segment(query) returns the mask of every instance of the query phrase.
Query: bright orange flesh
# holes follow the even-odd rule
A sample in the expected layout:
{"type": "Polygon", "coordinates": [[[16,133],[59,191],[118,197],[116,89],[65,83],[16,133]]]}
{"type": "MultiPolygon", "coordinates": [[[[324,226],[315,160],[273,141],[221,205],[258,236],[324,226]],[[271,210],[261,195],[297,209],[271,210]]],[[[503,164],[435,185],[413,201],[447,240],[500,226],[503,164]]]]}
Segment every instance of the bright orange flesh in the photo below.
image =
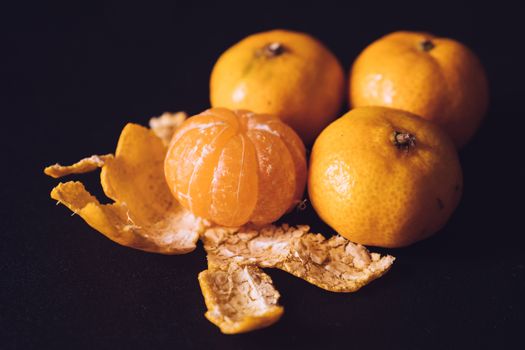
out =
{"type": "Polygon", "coordinates": [[[165,159],[165,176],[171,191],[181,205],[199,216],[225,226],[239,226],[249,222],[257,224],[266,224],[276,220],[302,199],[306,178],[305,149],[303,143],[294,131],[278,119],[268,115],[259,115],[246,111],[232,111],[222,108],[214,108],[188,119],[174,135],[165,159]]]}
{"type": "Polygon", "coordinates": [[[446,38],[439,38],[427,33],[411,32],[395,32],[379,39],[367,47],[354,62],[350,76],[349,98],[352,107],[369,106],[381,106],[402,109],[437,123],[446,130],[458,148],[462,147],[471,139],[479,126],[486,111],[488,103],[488,82],[483,68],[478,58],[469,48],[457,41],[446,38]]]}

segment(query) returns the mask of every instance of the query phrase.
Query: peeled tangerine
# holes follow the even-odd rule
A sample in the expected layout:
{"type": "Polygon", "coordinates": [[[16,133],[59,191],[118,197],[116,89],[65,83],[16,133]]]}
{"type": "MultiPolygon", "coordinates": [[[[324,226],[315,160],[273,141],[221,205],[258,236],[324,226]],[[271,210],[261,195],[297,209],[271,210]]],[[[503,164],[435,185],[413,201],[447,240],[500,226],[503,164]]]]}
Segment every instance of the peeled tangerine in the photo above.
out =
{"type": "Polygon", "coordinates": [[[240,226],[249,222],[256,224],[266,224],[275,221],[300,201],[303,194],[306,178],[305,148],[299,136],[289,127],[273,116],[256,114],[245,110],[233,111],[222,108],[212,108],[185,121],[173,136],[165,160],[164,168],[166,180],[171,191],[179,203],[198,217],[202,217],[224,226],[240,226]]]}

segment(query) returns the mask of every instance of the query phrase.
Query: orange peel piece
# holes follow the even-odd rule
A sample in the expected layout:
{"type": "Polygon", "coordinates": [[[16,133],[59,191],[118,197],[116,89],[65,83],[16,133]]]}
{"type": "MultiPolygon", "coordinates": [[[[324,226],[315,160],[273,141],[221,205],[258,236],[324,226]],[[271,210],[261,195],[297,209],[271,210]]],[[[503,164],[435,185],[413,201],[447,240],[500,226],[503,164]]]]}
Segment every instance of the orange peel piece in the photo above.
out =
{"type": "Polygon", "coordinates": [[[59,176],[88,171],[101,167],[101,184],[106,195],[115,201],[111,204],[100,204],[98,200],[88,192],[80,182],[69,182],[60,184],[52,190],[51,197],[65,205],[80,216],[92,227],[119,244],[147,251],[166,254],[182,254],[194,250],[200,233],[204,231],[209,224],[206,220],[198,218],[180,206],[173,198],[164,180],[163,165],[166,148],[160,139],[150,130],[141,126],[129,123],[123,130],[119,139],[115,156],[108,155],[100,157],[94,156],[83,160],[71,166],[63,166],[57,165],[46,168],[45,173],[59,176]]]}
{"type": "Polygon", "coordinates": [[[90,172],[102,167],[103,167],[106,161],[113,158],[113,154],[109,154],[105,155],[94,155],[90,157],[85,158],[79,161],[72,165],[66,166],[61,165],[57,163],[44,169],[45,174],[54,178],[59,178],[67,175],[74,174],[78,174],[90,172]]]}
{"type": "Polygon", "coordinates": [[[354,292],[387,272],[396,258],[388,255],[382,257],[376,253],[371,253],[362,245],[353,243],[338,235],[327,239],[320,234],[309,233],[309,226],[291,227],[285,224],[281,226],[269,225],[261,229],[247,227],[237,228],[226,228],[214,227],[207,230],[201,238],[208,255],[208,263],[210,267],[218,268],[227,265],[232,262],[242,266],[249,265],[278,268],[303,279],[325,290],[336,292],[354,292]]]}
{"type": "Polygon", "coordinates": [[[271,278],[255,265],[246,265],[242,266],[232,263],[223,268],[202,271],[198,277],[208,311],[204,314],[208,320],[220,328],[221,332],[228,334],[242,333],[266,327],[278,321],[284,312],[284,307],[277,305],[280,294],[274,287],[271,278]]]}
{"type": "Polygon", "coordinates": [[[169,144],[174,133],[187,118],[187,114],[184,112],[178,112],[174,113],[168,112],[164,112],[161,116],[150,118],[149,123],[150,129],[154,132],[157,137],[159,137],[166,146],[169,144]]]}

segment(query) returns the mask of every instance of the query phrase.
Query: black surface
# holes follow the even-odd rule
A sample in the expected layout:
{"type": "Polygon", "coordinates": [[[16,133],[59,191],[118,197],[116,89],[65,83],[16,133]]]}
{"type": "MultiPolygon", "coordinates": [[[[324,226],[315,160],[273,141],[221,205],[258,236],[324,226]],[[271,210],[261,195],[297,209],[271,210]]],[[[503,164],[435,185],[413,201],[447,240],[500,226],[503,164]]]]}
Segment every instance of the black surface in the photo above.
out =
{"type": "MultiPolygon", "coordinates": [[[[2,150],[0,218],[0,348],[231,348],[358,348],[510,348],[523,340],[525,282],[523,200],[523,132],[518,125],[523,118],[523,37],[521,11],[516,4],[497,2],[499,6],[440,2],[406,5],[392,0],[387,5],[366,1],[343,5],[328,3],[275,5],[250,3],[234,6],[193,7],[179,3],[139,5],[91,2],[84,6],[72,1],[64,4],[20,3],[2,10],[2,32],[8,35],[2,46],[2,118],[0,144],[2,150]],[[354,294],[331,294],[280,271],[268,271],[281,293],[286,312],[281,321],[270,328],[243,335],[225,336],[203,317],[205,306],[195,276],[206,267],[203,249],[181,256],[160,256],[117,246],[49,199],[48,193],[58,181],[42,175],[43,166],[56,162],[70,163],[84,156],[112,152],[121,129],[128,120],[145,124],[149,117],[170,109],[196,113],[208,107],[208,79],[213,63],[223,50],[250,33],[280,27],[306,31],[324,41],[348,68],[361,49],[381,35],[400,29],[424,30],[459,39],[477,52],[487,69],[491,88],[491,105],[485,123],[475,139],[461,153],[465,179],[464,200],[447,226],[437,236],[408,248],[387,251],[398,258],[390,273],[354,294]]],[[[100,193],[96,174],[79,176],[91,191],[100,193]]],[[[331,233],[310,210],[306,221],[322,232],[331,233]]]]}

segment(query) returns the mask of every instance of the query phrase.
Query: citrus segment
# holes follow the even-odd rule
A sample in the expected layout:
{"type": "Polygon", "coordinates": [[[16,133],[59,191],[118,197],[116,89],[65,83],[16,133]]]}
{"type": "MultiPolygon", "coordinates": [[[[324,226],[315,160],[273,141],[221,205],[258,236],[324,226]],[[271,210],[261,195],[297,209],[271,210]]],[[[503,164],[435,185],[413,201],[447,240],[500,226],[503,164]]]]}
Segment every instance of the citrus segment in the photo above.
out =
{"type": "Polygon", "coordinates": [[[289,207],[292,202],[296,187],[295,167],[291,155],[283,141],[277,136],[269,132],[254,130],[250,130],[246,134],[257,150],[258,162],[258,186],[260,190],[256,207],[252,215],[251,221],[260,224],[269,223],[278,219],[289,207]]]}
{"type": "Polygon", "coordinates": [[[222,151],[216,170],[211,172],[212,177],[211,181],[202,184],[205,187],[211,183],[211,191],[213,200],[209,207],[210,213],[216,223],[226,226],[238,226],[248,221],[256,205],[257,201],[258,185],[257,164],[256,151],[252,143],[248,141],[246,136],[241,134],[233,137],[222,151]]]}

